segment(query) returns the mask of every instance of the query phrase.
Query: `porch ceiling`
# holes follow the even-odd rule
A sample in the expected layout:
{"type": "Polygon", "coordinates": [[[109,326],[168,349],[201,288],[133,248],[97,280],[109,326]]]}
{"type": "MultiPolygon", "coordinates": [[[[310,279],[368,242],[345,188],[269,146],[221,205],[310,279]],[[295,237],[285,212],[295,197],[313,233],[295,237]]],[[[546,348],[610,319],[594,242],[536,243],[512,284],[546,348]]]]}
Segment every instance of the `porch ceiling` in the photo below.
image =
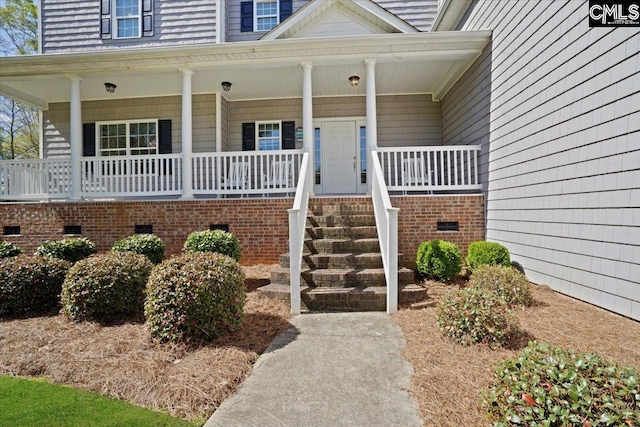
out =
{"type": "Polygon", "coordinates": [[[479,55],[492,36],[489,31],[471,32],[401,34],[333,39],[264,41],[183,47],[182,48],[126,49],[115,51],[0,58],[0,94],[30,103],[44,109],[52,102],[69,102],[72,75],[81,76],[81,94],[83,100],[97,100],[180,95],[182,91],[182,68],[194,70],[192,89],[194,94],[221,92],[221,81],[232,82],[231,91],[223,94],[229,100],[302,97],[302,77],[301,62],[313,62],[313,96],[365,95],[365,79],[364,59],[376,59],[376,88],[378,94],[432,93],[439,100],[479,55]],[[352,75],[359,75],[362,80],[358,87],[349,86],[348,78],[352,75]],[[116,92],[112,94],[105,92],[104,82],[117,84],[116,92]]]}

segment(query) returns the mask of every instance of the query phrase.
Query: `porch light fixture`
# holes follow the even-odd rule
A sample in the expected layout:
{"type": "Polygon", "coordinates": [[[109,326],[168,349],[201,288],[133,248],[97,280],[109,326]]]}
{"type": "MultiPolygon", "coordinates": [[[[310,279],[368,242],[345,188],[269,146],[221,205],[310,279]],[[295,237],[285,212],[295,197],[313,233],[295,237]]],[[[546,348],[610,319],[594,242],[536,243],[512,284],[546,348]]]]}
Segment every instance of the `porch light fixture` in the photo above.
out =
{"type": "Polygon", "coordinates": [[[232,84],[232,83],[225,81],[221,83],[222,87],[224,92],[229,92],[231,88],[232,84]]]}
{"type": "Polygon", "coordinates": [[[352,75],[354,76],[349,77],[349,81],[351,85],[352,86],[354,87],[358,85],[360,78],[360,77],[356,75],[352,75]]]}
{"type": "Polygon", "coordinates": [[[104,83],[106,90],[109,93],[114,93],[117,86],[116,85],[112,83],[107,82],[105,83],[104,83]]]}

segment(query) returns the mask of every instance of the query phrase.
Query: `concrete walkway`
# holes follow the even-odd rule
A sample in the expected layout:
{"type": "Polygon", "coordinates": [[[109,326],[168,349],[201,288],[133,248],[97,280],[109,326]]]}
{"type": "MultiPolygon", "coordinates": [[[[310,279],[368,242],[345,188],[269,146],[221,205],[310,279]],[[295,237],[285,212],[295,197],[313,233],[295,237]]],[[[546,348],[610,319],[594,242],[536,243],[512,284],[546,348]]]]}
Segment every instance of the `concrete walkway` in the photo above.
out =
{"type": "Polygon", "coordinates": [[[266,426],[332,426],[422,426],[416,403],[409,394],[411,367],[402,357],[404,342],[400,328],[384,313],[337,313],[299,315],[292,319],[293,328],[277,337],[257,362],[251,375],[236,394],[223,403],[204,427],[266,426]]]}

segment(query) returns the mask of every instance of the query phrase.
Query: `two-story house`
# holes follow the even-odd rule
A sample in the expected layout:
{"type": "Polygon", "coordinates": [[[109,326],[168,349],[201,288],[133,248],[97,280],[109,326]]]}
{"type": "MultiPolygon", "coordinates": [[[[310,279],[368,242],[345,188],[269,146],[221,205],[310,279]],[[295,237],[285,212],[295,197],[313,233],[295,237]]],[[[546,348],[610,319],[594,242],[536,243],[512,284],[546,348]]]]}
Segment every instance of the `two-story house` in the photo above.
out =
{"type": "MultiPolygon", "coordinates": [[[[0,93],[42,109],[42,160],[2,162],[0,198],[11,202],[0,205],[5,238],[29,247],[69,231],[80,232],[106,251],[114,240],[139,229],[159,234],[175,254],[189,232],[211,226],[226,226],[241,238],[245,263],[274,262],[289,249],[296,260],[302,253],[305,212],[322,210],[321,205],[373,203],[384,272],[381,285],[396,286],[397,265],[410,267],[419,242],[434,238],[454,241],[465,251],[469,242],[486,237],[506,245],[532,281],[634,318],[640,318],[640,183],[640,148],[637,134],[640,36],[637,28],[589,28],[587,1],[321,0],[113,0],[95,1],[40,0],[40,55],[3,58],[0,68],[0,93]]],[[[289,275],[300,276],[293,261],[289,275]]]]}

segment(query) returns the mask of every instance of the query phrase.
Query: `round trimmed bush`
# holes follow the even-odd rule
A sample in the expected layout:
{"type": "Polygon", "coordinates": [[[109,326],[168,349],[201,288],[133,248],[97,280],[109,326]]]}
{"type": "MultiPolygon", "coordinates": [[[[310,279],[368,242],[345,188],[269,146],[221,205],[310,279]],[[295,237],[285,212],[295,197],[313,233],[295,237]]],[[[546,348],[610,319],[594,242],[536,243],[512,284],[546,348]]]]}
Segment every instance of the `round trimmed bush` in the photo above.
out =
{"type": "Polygon", "coordinates": [[[20,247],[10,242],[0,241],[0,259],[4,258],[13,257],[19,255],[24,251],[20,247]]]}
{"type": "Polygon", "coordinates": [[[0,315],[19,315],[45,313],[57,308],[60,301],[59,297],[66,273],[72,265],[68,262],[50,257],[23,255],[0,259],[0,315]]]}
{"type": "Polygon", "coordinates": [[[434,240],[423,242],[420,246],[417,252],[416,261],[417,271],[423,276],[430,279],[434,279],[442,282],[446,282],[452,277],[460,273],[462,266],[462,256],[459,248],[453,243],[441,240],[434,240]]]}
{"type": "Polygon", "coordinates": [[[479,343],[487,344],[491,347],[499,347],[520,333],[519,321],[504,301],[494,293],[475,288],[469,288],[446,294],[443,298],[443,303],[437,308],[437,322],[442,333],[457,343],[463,345],[469,345],[479,343]]]}
{"type": "Polygon", "coordinates": [[[193,253],[171,258],[158,265],[153,270],[146,287],[145,314],[150,334],[162,342],[178,342],[192,339],[206,341],[210,341],[242,326],[245,297],[244,274],[238,263],[230,257],[214,253],[193,253]]]}
{"type": "Polygon", "coordinates": [[[499,265],[483,265],[476,269],[473,273],[469,281],[470,286],[487,290],[495,293],[505,301],[508,306],[512,308],[516,306],[527,307],[532,305],[533,299],[530,283],[524,275],[512,267],[506,267],[499,265]]]}
{"type": "Polygon", "coordinates": [[[115,242],[111,250],[115,252],[132,252],[146,256],[153,264],[159,264],[164,258],[166,248],[164,242],[159,237],[152,234],[139,234],[126,237],[115,242]]]}
{"type": "Polygon", "coordinates": [[[184,244],[183,251],[187,253],[210,252],[219,253],[230,257],[239,262],[241,254],[239,242],[234,234],[220,230],[207,230],[194,232],[190,234],[184,244]]]}
{"type": "Polygon", "coordinates": [[[61,297],[63,313],[75,321],[91,320],[102,322],[109,322],[133,314],[142,312],[144,300],[144,289],[153,265],[145,256],[129,252],[118,253],[112,252],[107,252],[78,261],[69,271],[63,285],[61,297]]]}
{"type": "Polygon", "coordinates": [[[96,252],[95,244],[86,238],[72,238],[55,241],[45,241],[37,250],[36,254],[41,255],[47,255],[74,263],[79,261],[88,257],[96,252]]]}
{"type": "Polygon", "coordinates": [[[517,425],[540,426],[640,426],[640,388],[637,375],[632,366],[620,367],[610,363],[604,363],[598,356],[588,353],[575,354],[572,350],[531,342],[516,358],[503,361],[493,369],[493,385],[483,391],[484,406],[494,427],[517,425]]]}
{"type": "Polygon", "coordinates": [[[500,244],[495,242],[481,241],[471,242],[468,248],[468,255],[465,261],[466,261],[467,268],[471,273],[477,268],[483,265],[501,265],[507,267],[511,266],[510,254],[507,248],[500,244]]]}

